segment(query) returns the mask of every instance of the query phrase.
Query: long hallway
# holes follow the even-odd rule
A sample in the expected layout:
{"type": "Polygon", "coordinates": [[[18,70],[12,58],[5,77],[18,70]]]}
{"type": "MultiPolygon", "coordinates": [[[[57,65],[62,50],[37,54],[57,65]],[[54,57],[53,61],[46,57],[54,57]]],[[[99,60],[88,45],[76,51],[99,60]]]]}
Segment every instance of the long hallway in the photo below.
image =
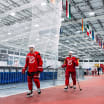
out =
{"type": "Polygon", "coordinates": [[[16,95],[3,98],[0,98],[0,104],[104,104],[104,76],[99,76],[101,77],[96,77],[88,79],[89,80],[82,81],[80,82],[81,88],[84,90],[80,91],[79,92],[78,85],[76,90],[70,89],[66,92],[64,92],[63,88],[65,87],[63,86],[59,86],[48,88],[42,90],[42,94],[40,95],[38,95],[34,90],[34,96],[30,98],[26,98],[25,94],[27,93],[19,94],[16,95]]]}

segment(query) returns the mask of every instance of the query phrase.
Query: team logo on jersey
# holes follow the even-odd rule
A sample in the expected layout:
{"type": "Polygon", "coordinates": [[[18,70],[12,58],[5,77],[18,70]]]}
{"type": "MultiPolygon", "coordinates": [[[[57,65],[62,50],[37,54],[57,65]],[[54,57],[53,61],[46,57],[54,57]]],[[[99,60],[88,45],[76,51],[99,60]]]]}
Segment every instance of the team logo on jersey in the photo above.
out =
{"type": "Polygon", "coordinates": [[[72,65],[72,60],[68,60],[68,65],[72,65]]]}
{"type": "Polygon", "coordinates": [[[29,59],[29,63],[34,63],[35,61],[35,57],[34,56],[30,56],[29,59]]]}

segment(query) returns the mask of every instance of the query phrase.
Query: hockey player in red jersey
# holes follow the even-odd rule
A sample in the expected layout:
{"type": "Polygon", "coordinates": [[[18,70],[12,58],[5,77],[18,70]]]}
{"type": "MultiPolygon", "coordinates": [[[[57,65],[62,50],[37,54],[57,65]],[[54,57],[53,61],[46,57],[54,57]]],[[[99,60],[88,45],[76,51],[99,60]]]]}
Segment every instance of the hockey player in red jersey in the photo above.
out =
{"type": "Polygon", "coordinates": [[[30,52],[27,54],[26,59],[26,63],[23,69],[22,70],[23,75],[27,69],[27,71],[28,77],[27,75],[28,86],[29,92],[27,93],[27,97],[33,96],[33,86],[32,79],[34,81],[37,88],[38,95],[39,94],[41,94],[40,85],[39,77],[39,73],[43,71],[42,65],[43,65],[42,59],[39,53],[40,52],[34,51],[34,45],[30,45],[29,48],[30,52]]]}
{"type": "Polygon", "coordinates": [[[74,58],[72,55],[73,52],[71,50],[69,53],[69,57],[66,57],[66,58],[63,65],[62,64],[62,68],[65,68],[66,66],[65,77],[65,88],[63,89],[67,90],[68,88],[69,82],[69,80],[70,74],[73,82],[73,88],[76,89],[76,73],[75,66],[78,66],[78,62],[75,56],[74,58]]]}

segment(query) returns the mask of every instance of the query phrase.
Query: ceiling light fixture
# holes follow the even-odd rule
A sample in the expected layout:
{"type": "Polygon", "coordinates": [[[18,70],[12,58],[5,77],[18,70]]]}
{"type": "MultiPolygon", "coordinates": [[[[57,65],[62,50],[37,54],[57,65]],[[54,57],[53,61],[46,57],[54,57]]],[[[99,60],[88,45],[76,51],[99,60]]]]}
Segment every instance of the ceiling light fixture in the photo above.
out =
{"type": "Polygon", "coordinates": [[[94,16],[95,14],[95,12],[89,12],[89,16],[94,16]]]}
{"type": "Polygon", "coordinates": [[[11,35],[10,31],[8,34],[9,35],[11,35]]]}
{"type": "Polygon", "coordinates": [[[40,4],[42,5],[40,6],[44,6],[48,5],[44,2],[40,4]]]}
{"type": "Polygon", "coordinates": [[[39,39],[40,38],[35,39],[38,41],[39,39]]]}
{"type": "Polygon", "coordinates": [[[10,13],[11,16],[15,16],[16,15],[15,12],[10,13]]]}
{"type": "Polygon", "coordinates": [[[76,31],[76,33],[81,33],[81,31],[76,31]]]}
{"type": "Polygon", "coordinates": [[[40,26],[37,24],[33,26],[38,27],[40,26]]]}

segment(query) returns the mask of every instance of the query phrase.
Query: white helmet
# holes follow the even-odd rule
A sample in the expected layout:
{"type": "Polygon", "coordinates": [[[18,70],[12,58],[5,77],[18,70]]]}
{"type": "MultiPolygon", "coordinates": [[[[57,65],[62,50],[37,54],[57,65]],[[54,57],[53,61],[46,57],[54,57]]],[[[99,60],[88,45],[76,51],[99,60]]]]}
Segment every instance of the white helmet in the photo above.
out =
{"type": "Polygon", "coordinates": [[[69,53],[75,53],[73,51],[69,51],[69,53]]]}
{"type": "Polygon", "coordinates": [[[35,46],[33,45],[29,45],[28,48],[35,48],[35,46]]]}

